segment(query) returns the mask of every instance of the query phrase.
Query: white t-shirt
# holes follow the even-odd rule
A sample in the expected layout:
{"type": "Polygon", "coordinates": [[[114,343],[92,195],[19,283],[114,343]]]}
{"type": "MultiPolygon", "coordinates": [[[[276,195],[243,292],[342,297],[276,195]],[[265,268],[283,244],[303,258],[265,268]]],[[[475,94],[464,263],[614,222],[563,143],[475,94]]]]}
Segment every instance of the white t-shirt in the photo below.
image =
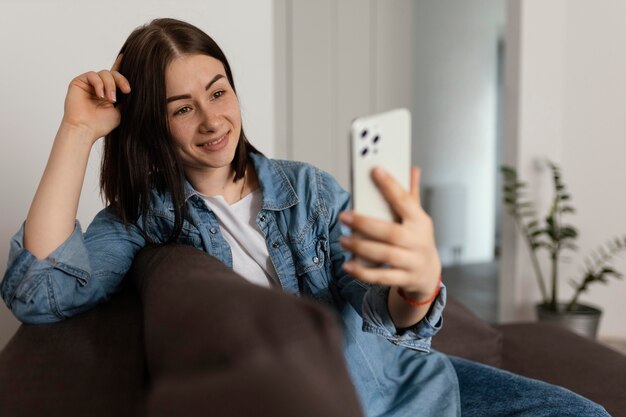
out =
{"type": "Polygon", "coordinates": [[[256,223],[256,216],[262,208],[262,191],[258,189],[230,206],[223,196],[202,196],[206,204],[214,213],[218,220],[222,234],[230,246],[233,259],[233,270],[249,281],[258,285],[269,287],[272,282],[279,282],[267,248],[265,238],[256,223]]]}

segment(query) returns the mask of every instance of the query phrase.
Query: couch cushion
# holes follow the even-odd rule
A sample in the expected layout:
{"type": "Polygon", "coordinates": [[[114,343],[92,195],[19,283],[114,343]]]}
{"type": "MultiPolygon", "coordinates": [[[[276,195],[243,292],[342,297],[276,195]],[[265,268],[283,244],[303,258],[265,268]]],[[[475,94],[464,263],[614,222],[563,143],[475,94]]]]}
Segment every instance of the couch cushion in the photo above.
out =
{"type": "Polygon", "coordinates": [[[482,320],[466,307],[452,297],[448,297],[448,301],[443,316],[443,326],[439,333],[433,338],[433,348],[444,353],[479,362],[500,368],[502,361],[502,336],[499,331],[482,320]]]}
{"type": "Polygon", "coordinates": [[[554,325],[546,323],[517,323],[497,326],[503,336],[503,368],[516,373],[565,387],[604,406],[613,417],[626,416],[626,356],[619,353],[596,342],[554,325]]]}

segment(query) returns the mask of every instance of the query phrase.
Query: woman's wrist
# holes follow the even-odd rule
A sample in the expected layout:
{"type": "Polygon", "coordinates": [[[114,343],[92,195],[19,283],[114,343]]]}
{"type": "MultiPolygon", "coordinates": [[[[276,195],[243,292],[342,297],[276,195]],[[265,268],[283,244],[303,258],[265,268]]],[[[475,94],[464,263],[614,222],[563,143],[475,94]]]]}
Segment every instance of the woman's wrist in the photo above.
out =
{"type": "Polygon", "coordinates": [[[86,147],[90,150],[100,137],[94,137],[96,136],[92,129],[86,126],[77,125],[66,121],[62,121],[56,136],[55,138],[55,142],[68,142],[72,144],[71,146],[86,147]]]}
{"type": "Polygon", "coordinates": [[[76,123],[63,119],[60,125],[57,135],[56,140],[70,140],[75,142],[89,145],[91,147],[100,137],[93,137],[96,136],[92,129],[85,125],[76,123]]]}
{"type": "Polygon", "coordinates": [[[414,307],[419,307],[423,306],[428,305],[434,301],[437,297],[440,291],[441,285],[442,277],[440,273],[435,290],[427,294],[420,292],[411,292],[405,291],[399,287],[397,288],[397,292],[401,300],[406,303],[414,307]]]}

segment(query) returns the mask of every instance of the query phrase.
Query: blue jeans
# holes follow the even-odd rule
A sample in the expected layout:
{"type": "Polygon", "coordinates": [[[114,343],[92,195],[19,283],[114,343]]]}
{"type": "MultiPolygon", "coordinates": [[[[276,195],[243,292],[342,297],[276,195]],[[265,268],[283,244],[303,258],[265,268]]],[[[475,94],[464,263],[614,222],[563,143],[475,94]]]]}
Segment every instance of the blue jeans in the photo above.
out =
{"type": "Polygon", "coordinates": [[[467,417],[513,416],[522,417],[605,417],[610,415],[601,406],[585,398],[566,389],[540,381],[520,376],[506,371],[456,357],[450,356],[451,361],[457,373],[460,389],[462,416],[467,417]]]}

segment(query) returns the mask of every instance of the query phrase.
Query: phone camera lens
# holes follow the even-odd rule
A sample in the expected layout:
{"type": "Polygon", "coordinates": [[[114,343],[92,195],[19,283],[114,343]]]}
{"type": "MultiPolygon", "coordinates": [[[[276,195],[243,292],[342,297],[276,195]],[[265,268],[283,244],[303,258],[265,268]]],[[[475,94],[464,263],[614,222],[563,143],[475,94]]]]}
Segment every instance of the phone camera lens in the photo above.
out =
{"type": "Polygon", "coordinates": [[[363,139],[367,136],[368,132],[367,129],[364,129],[361,133],[361,138],[363,139]]]}
{"type": "Polygon", "coordinates": [[[363,148],[361,152],[361,156],[366,156],[368,152],[369,148],[365,147],[366,148],[363,148]]]}
{"type": "Polygon", "coordinates": [[[373,143],[376,144],[379,140],[380,139],[379,135],[376,135],[373,139],[373,143]]]}

